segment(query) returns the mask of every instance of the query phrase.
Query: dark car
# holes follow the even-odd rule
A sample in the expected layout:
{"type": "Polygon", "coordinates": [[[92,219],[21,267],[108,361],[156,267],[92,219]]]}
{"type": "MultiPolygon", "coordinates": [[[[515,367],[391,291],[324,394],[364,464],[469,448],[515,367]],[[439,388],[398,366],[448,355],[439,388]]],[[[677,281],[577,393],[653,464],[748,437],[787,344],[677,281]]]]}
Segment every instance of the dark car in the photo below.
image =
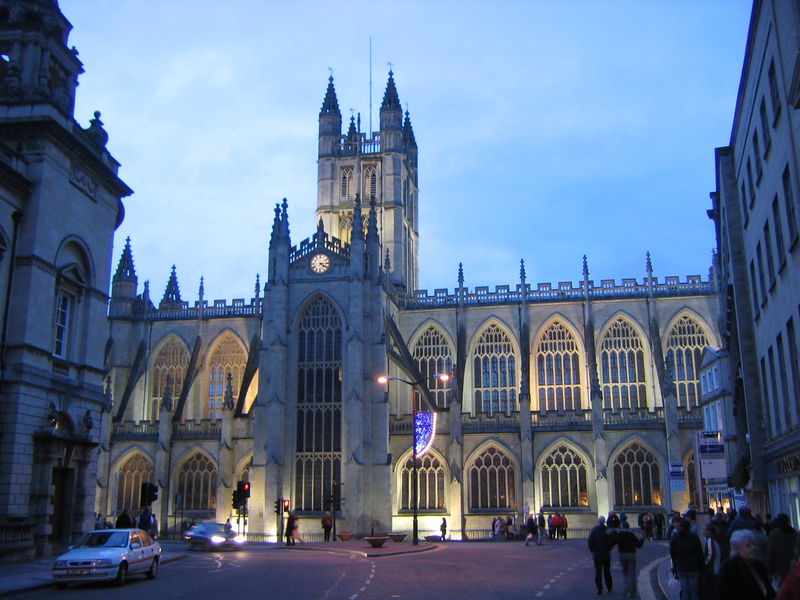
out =
{"type": "Polygon", "coordinates": [[[189,549],[217,550],[224,548],[230,548],[236,550],[240,549],[245,541],[245,537],[235,532],[230,525],[216,522],[203,522],[194,526],[183,534],[184,541],[187,541],[189,549]]]}

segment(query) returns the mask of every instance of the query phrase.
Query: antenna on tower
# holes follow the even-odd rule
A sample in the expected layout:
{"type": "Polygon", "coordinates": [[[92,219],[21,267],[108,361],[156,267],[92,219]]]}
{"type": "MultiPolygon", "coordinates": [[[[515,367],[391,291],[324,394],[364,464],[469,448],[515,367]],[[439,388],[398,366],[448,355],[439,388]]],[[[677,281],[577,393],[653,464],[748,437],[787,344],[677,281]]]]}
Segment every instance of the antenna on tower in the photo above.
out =
{"type": "Polygon", "coordinates": [[[369,126],[368,139],[371,139],[372,133],[373,132],[372,125],[372,39],[370,35],[369,42],[369,126]]]}

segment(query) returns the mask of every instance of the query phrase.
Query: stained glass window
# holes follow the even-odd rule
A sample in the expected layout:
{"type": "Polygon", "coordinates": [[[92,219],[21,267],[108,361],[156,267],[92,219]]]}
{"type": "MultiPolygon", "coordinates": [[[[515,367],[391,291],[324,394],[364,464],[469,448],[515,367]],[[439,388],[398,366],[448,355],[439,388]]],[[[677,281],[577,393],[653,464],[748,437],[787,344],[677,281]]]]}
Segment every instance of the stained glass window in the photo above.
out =
{"type": "Polygon", "coordinates": [[[494,447],[490,447],[477,457],[469,470],[470,484],[470,495],[469,504],[472,509],[486,509],[490,508],[509,509],[515,505],[515,476],[513,464],[508,456],[494,447]]]}
{"type": "Polygon", "coordinates": [[[141,484],[145,482],[155,483],[153,463],[141,453],[137,452],[127,459],[118,471],[117,492],[117,512],[119,513],[124,509],[130,513],[140,509],[140,500],[141,484]]]}
{"type": "Polygon", "coordinates": [[[298,509],[320,511],[329,508],[326,503],[333,491],[335,483],[341,483],[341,425],[342,395],[340,378],[342,363],[342,330],[340,318],[335,308],[324,298],[318,297],[307,307],[300,320],[298,336],[297,389],[297,416],[295,482],[296,487],[295,504],[298,509]]]}
{"type": "Polygon", "coordinates": [[[581,408],[581,399],[579,349],[572,333],[562,323],[555,321],[544,332],[536,348],[538,401],[540,410],[553,411],[573,410],[581,408]]]}
{"type": "MultiPolygon", "coordinates": [[[[434,454],[428,454],[418,460],[418,510],[424,510],[445,509],[445,477],[444,468],[439,459],[434,454]]],[[[409,456],[401,471],[401,510],[412,510],[411,499],[413,495],[413,459],[409,456]]]]}
{"type": "Polygon", "coordinates": [[[185,510],[214,510],[216,506],[217,476],[217,467],[208,457],[200,453],[197,453],[184,462],[178,473],[178,492],[183,498],[185,510]]]}
{"type": "Polygon", "coordinates": [[[656,460],[652,453],[634,441],[617,455],[613,465],[615,500],[615,506],[656,506],[661,505],[660,471],[656,460]]]}
{"type": "Polygon", "coordinates": [[[212,353],[209,366],[208,399],[204,412],[204,418],[211,419],[220,419],[227,380],[227,375],[231,373],[231,389],[235,399],[238,395],[247,360],[246,352],[240,342],[232,335],[228,334],[215,348],[212,353]]]}
{"type": "Polygon", "coordinates": [[[483,331],[473,352],[473,373],[475,410],[486,414],[507,413],[519,410],[516,393],[516,359],[511,341],[507,333],[494,323],[483,331]]]}
{"type": "Polygon", "coordinates": [[[549,454],[541,463],[540,472],[542,495],[542,505],[553,507],[577,507],[588,506],[587,468],[581,457],[572,449],[565,445],[560,445],[549,454]]]}
{"type": "Polygon", "coordinates": [[[646,382],[644,349],[640,336],[626,319],[619,318],[609,328],[603,340],[600,353],[601,365],[601,381],[604,408],[616,410],[628,408],[633,409],[646,406],[646,382]]]}
{"type": "Polygon", "coordinates": [[[452,353],[450,347],[441,331],[433,326],[429,326],[416,342],[413,352],[413,357],[416,361],[421,375],[427,378],[427,383],[438,408],[443,409],[447,407],[447,395],[450,388],[450,382],[433,379],[434,375],[445,373],[452,374],[452,353]]]}
{"type": "Polygon", "coordinates": [[[180,393],[189,363],[189,353],[184,344],[175,338],[171,338],[159,350],[152,369],[152,395],[150,405],[149,418],[154,421],[158,421],[161,402],[169,378],[172,398],[177,399],[180,393]]]}
{"type": "Polygon", "coordinates": [[[699,370],[703,350],[709,343],[703,330],[695,320],[685,314],[675,324],[670,331],[667,340],[667,359],[672,363],[676,393],[679,407],[692,408],[697,407],[700,399],[700,391],[699,370]]]}

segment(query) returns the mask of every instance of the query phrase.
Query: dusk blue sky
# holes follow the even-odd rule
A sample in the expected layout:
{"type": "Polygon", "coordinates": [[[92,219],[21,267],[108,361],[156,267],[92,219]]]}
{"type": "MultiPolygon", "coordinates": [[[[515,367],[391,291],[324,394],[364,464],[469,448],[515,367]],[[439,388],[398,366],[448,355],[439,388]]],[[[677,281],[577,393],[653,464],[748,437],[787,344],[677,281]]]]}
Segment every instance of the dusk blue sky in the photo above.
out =
{"type": "Polygon", "coordinates": [[[84,127],[97,109],[109,134],[108,148],[121,165],[119,175],[136,193],[125,200],[126,217],[116,234],[113,261],[115,268],[126,237],[130,235],[140,287],[148,279],[155,302],[162,297],[172,264],[176,264],[183,300],[195,301],[201,275],[205,278],[205,299],[251,298],[257,272],[264,281],[274,204],[287,197],[292,238],[295,245],[315,231],[317,120],[331,67],[345,123],[352,109],[369,129],[369,44],[372,37],[373,130],[391,62],[401,102],[408,107],[419,147],[420,287],[453,289],[461,261],[468,288],[518,283],[520,258],[525,260],[528,282],[580,281],[583,254],[587,255],[593,280],[644,276],[645,253],[651,251],[655,276],[708,275],[714,243],[713,225],[706,215],[714,187],[714,148],[729,142],[751,6],[751,0],[411,1],[286,2],[255,0],[59,0],[61,10],[74,26],[69,43],[77,47],[86,72],[80,77],[75,116],[84,127]]]}

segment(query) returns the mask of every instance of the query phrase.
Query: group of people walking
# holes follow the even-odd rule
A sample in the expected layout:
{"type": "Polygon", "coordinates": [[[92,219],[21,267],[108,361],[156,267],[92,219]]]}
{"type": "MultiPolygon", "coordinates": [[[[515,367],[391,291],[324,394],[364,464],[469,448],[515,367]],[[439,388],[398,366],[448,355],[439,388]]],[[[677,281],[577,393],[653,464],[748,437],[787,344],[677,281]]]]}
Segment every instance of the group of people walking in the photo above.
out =
{"type": "Polygon", "coordinates": [[[622,519],[618,514],[611,512],[607,522],[606,517],[600,515],[597,525],[591,530],[588,540],[588,546],[593,556],[595,571],[595,583],[598,595],[602,595],[603,582],[609,594],[613,588],[613,578],[611,572],[611,550],[617,545],[624,581],[623,586],[626,598],[635,598],[637,591],[637,574],[636,551],[644,545],[644,539],[631,531],[627,518],[622,519]]]}
{"type": "Polygon", "coordinates": [[[773,600],[800,600],[800,567],[796,564],[800,553],[800,538],[790,523],[787,515],[781,513],[774,519],[761,520],[760,515],[753,515],[747,506],[737,511],[731,510],[726,514],[719,510],[698,533],[696,515],[691,511],[675,521],[670,545],[673,573],[680,583],[682,600],[773,600]]]}

